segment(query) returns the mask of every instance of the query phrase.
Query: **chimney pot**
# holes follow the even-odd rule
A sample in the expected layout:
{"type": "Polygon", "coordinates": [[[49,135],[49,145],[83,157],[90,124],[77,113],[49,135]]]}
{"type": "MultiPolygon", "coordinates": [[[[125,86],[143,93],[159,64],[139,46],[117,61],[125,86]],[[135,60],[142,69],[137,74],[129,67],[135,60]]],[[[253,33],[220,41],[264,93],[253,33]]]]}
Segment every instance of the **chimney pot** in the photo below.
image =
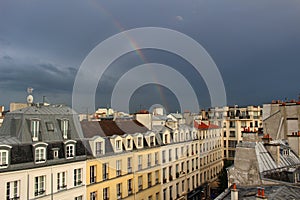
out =
{"type": "Polygon", "coordinates": [[[265,193],[264,188],[261,188],[261,196],[264,197],[265,197],[265,193]]]}

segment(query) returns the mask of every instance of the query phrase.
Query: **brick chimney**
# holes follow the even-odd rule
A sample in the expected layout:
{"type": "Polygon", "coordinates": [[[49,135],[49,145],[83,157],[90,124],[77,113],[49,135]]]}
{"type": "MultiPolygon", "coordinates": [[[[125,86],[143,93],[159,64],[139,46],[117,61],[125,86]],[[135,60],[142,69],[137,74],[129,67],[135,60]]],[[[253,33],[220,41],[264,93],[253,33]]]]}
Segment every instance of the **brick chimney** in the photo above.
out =
{"type": "Polygon", "coordinates": [[[257,190],[256,200],[267,200],[267,197],[265,196],[265,192],[264,188],[262,188],[258,187],[257,190]]]}
{"type": "Polygon", "coordinates": [[[231,200],[238,200],[238,191],[236,185],[236,183],[233,183],[231,191],[231,200]]]}

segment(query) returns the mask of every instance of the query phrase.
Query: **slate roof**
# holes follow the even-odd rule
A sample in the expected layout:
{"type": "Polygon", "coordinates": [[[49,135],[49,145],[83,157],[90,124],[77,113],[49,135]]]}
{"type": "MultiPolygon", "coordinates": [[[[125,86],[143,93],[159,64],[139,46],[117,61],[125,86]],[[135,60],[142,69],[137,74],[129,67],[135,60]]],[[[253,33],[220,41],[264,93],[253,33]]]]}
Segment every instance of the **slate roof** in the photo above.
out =
{"type": "Polygon", "coordinates": [[[82,121],[81,124],[85,139],[86,138],[91,138],[95,136],[101,136],[101,137],[117,135],[131,134],[140,133],[145,133],[149,130],[144,126],[142,124],[135,120],[118,120],[114,121],[110,120],[106,120],[102,121],[82,121]]]}
{"type": "MultiPolygon", "coordinates": [[[[268,200],[287,200],[287,199],[291,200],[295,200],[300,199],[300,187],[293,186],[287,185],[281,185],[277,186],[264,186],[265,192],[265,196],[266,196],[268,200]]],[[[238,197],[239,199],[248,200],[254,200],[256,199],[255,195],[257,194],[257,187],[239,187],[237,188],[238,192],[238,197]]],[[[222,198],[217,198],[215,199],[222,200],[230,200],[231,198],[231,194],[229,189],[226,196],[222,198]]]]}

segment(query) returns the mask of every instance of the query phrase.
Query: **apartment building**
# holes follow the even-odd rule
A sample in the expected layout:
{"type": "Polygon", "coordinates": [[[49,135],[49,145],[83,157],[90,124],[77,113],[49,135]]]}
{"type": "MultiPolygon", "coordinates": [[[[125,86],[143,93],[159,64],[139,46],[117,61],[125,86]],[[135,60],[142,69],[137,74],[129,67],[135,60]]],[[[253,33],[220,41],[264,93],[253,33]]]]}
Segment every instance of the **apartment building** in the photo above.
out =
{"type": "Polygon", "coordinates": [[[26,108],[18,109],[12,112],[7,113],[0,131],[0,199],[75,199],[77,200],[86,198],[85,194],[86,150],[85,146],[79,138],[81,130],[75,127],[81,127],[75,113],[71,108],[60,105],[50,105],[36,104],[26,108]]]}
{"type": "Polygon", "coordinates": [[[296,102],[295,100],[292,100],[287,102],[279,101],[274,101],[273,100],[271,104],[264,104],[263,107],[263,120],[264,132],[270,134],[271,137],[275,139],[288,139],[288,135],[293,135],[294,132],[298,132],[300,129],[300,101],[296,102]]]}
{"type": "Polygon", "coordinates": [[[223,166],[221,134],[221,129],[216,126],[212,127],[208,126],[186,126],[183,119],[177,120],[168,118],[165,122],[159,125],[153,125],[151,131],[136,120],[124,120],[120,119],[113,121],[108,120],[104,121],[82,121],[81,124],[85,139],[89,144],[91,155],[87,161],[87,190],[86,195],[88,199],[153,199],[200,199],[202,196],[203,184],[208,184],[217,179],[217,175],[221,170],[223,166]]]}
{"type": "Polygon", "coordinates": [[[92,154],[87,161],[87,190],[86,192],[87,198],[92,200],[99,199],[161,199],[161,193],[160,176],[161,172],[159,162],[160,151],[157,139],[156,134],[150,131],[140,123],[134,120],[125,120],[107,121],[85,121],[81,122],[82,127],[85,139],[89,142],[92,154]]]}
{"type": "Polygon", "coordinates": [[[224,106],[226,107],[217,107],[209,109],[208,114],[208,118],[210,122],[221,127],[222,127],[223,137],[223,141],[224,139],[223,145],[224,149],[223,154],[224,159],[233,161],[234,159],[236,146],[242,139],[242,132],[246,130],[246,131],[251,132],[258,132],[262,130],[262,108],[259,106],[254,106],[240,107],[236,106],[232,107],[224,106]]]}

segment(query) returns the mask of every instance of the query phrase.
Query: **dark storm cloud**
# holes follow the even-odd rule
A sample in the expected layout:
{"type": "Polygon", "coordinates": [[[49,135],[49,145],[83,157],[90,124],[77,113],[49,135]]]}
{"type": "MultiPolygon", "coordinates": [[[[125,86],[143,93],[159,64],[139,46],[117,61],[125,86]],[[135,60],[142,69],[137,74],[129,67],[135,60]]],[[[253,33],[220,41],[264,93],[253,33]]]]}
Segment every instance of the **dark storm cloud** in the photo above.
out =
{"type": "MultiPolygon", "coordinates": [[[[228,104],[259,104],[267,102],[273,99],[294,98],[299,92],[299,86],[300,58],[300,1],[288,0],[253,0],[249,1],[231,0],[206,0],[194,1],[172,0],[162,1],[158,0],[146,1],[129,0],[125,1],[100,1],[94,0],[84,1],[78,0],[68,1],[64,0],[26,1],[2,0],[0,4],[0,92],[11,95],[13,99],[0,100],[0,104],[5,104],[9,101],[17,101],[26,87],[33,87],[37,90],[48,92],[48,94],[64,93],[70,95],[59,97],[61,101],[65,100],[70,104],[70,96],[76,72],[81,63],[90,51],[103,40],[125,29],[149,26],[164,27],[174,29],[188,35],[203,45],[216,63],[223,77],[228,97],[228,104]]],[[[103,80],[109,84],[108,80],[113,79],[120,70],[104,75],[103,80]]],[[[122,62],[118,65],[122,69],[122,62]]],[[[104,88],[104,92],[110,91],[104,88]]]]}
{"type": "Polygon", "coordinates": [[[57,93],[68,92],[66,93],[71,93],[73,82],[76,72],[75,68],[64,68],[61,66],[56,66],[53,64],[44,62],[25,62],[16,58],[12,58],[7,56],[0,61],[2,72],[0,75],[0,86],[1,90],[11,90],[15,91],[24,90],[28,87],[32,87],[41,91],[45,91],[57,93]],[[5,58],[9,57],[10,59],[5,58]]]}

